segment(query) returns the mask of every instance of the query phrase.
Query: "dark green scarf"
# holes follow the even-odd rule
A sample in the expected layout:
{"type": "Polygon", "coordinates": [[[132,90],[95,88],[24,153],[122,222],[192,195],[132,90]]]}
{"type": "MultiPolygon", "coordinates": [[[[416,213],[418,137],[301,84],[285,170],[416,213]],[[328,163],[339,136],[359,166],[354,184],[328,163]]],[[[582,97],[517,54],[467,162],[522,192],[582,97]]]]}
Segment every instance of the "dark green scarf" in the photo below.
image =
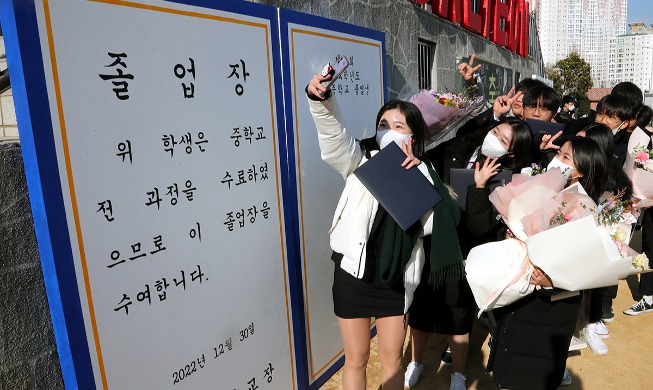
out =
{"type": "MultiPolygon", "coordinates": [[[[431,237],[431,251],[429,257],[431,271],[428,282],[435,288],[441,286],[448,280],[457,280],[465,273],[456,229],[461,215],[460,209],[450,196],[448,190],[439,177],[428,162],[424,162],[428,168],[436,189],[442,196],[442,200],[433,207],[433,225],[431,237]]],[[[388,285],[392,285],[402,280],[405,269],[422,228],[419,220],[406,231],[403,231],[391,216],[387,214],[380,256],[380,274],[382,281],[388,285]]]]}

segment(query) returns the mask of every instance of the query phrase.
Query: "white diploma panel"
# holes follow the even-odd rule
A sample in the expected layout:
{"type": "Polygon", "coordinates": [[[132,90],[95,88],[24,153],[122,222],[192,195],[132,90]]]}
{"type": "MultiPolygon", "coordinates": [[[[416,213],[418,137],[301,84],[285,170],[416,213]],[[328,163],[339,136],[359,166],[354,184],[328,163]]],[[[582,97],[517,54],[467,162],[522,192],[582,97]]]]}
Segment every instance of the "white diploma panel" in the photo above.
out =
{"type": "Polygon", "coordinates": [[[324,19],[314,20],[305,17],[296,22],[290,17],[287,25],[281,25],[282,39],[286,37],[289,56],[290,91],[292,112],[287,115],[295,128],[287,130],[293,132],[296,155],[297,190],[303,285],[305,304],[308,370],[311,383],[326,372],[343,353],[341,339],[336,317],[333,312],[332,291],[334,263],[331,259],[331,252],[328,236],[336,206],[344,186],[344,179],[330,167],[321,160],[316,128],[310,113],[304,89],[313,75],[319,72],[326,63],[336,64],[339,56],[346,56],[351,64],[331,87],[332,99],[336,99],[340,106],[347,131],[358,139],[374,137],[376,114],[384,103],[384,35],[379,32],[356,28],[331,21],[324,23],[324,19]]]}
{"type": "Polygon", "coordinates": [[[290,301],[287,273],[276,101],[279,80],[275,77],[272,40],[277,37],[276,9],[269,18],[161,1],[133,2],[114,0],[39,1],[34,4],[56,155],[66,220],[74,267],[93,380],[98,389],[296,389],[290,301]]]}

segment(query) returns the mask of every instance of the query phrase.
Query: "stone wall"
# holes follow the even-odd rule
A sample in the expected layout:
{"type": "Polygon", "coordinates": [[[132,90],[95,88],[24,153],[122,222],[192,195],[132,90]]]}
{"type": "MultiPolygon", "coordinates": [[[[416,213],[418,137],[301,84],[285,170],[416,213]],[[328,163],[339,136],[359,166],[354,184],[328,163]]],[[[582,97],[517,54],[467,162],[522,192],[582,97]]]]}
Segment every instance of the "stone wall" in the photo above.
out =
{"type": "Polygon", "coordinates": [[[0,390],[45,389],[51,390],[64,388],[54,336],[32,217],[23,164],[21,149],[16,145],[0,144],[0,390]]]}

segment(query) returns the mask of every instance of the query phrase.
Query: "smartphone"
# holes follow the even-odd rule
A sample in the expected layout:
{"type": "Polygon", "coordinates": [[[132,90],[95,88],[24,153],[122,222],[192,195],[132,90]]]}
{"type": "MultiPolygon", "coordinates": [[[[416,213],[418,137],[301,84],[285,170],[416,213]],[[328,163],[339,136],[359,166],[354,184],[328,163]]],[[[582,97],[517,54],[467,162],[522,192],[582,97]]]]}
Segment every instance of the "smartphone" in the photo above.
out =
{"type": "Polygon", "coordinates": [[[328,63],[322,70],[322,75],[325,76],[330,73],[333,76],[328,80],[322,83],[325,88],[330,89],[332,85],[341,75],[344,71],[349,65],[348,59],[344,56],[340,56],[340,59],[332,66],[328,63]]]}

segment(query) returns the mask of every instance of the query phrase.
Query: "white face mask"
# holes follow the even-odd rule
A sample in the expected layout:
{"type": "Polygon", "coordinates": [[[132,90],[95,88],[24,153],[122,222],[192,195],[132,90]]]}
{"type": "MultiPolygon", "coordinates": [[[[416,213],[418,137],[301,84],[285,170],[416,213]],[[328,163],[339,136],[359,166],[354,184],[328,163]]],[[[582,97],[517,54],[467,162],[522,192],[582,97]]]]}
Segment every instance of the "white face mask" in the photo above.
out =
{"type": "Polygon", "coordinates": [[[574,168],[571,166],[563,162],[556,157],[554,157],[548,165],[547,167],[547,171],[551,170],[553,168],[559,168],[562,173],[563,177],[567,180],[568,180],[574,168]]]}
{"type": "Polygon", "coordinates": [[[612,129],[612,132],[613,136],[617,134],[621,129],[620,129],[623,124],[626,121],[622,121],[615,129],[612,129]]]}
{"type": "Polygon", "coordinates": [[[382,149],[393,141],[397,143],[401,148],[402,140],[407,145],[409,144],[413,134],[402,134],[395,130],[391,129],[386,130],[377,130],[376,136],[376,140],[380,148],[382,149]]]}
{"type": "Polygon", "coordinates": [[[568,108],[568,111],[571,112],[575,109],[575,106],[574,105],[570,105],[568,108]]]}
{"type": "Polygon", "coordinates": [[[507,154],[508,152],[502,145],[498,138],[490,131],[485,137],[482,144],[481,149],[481,153],[486,156],[492,158],[499,158],[507,154]]]}

